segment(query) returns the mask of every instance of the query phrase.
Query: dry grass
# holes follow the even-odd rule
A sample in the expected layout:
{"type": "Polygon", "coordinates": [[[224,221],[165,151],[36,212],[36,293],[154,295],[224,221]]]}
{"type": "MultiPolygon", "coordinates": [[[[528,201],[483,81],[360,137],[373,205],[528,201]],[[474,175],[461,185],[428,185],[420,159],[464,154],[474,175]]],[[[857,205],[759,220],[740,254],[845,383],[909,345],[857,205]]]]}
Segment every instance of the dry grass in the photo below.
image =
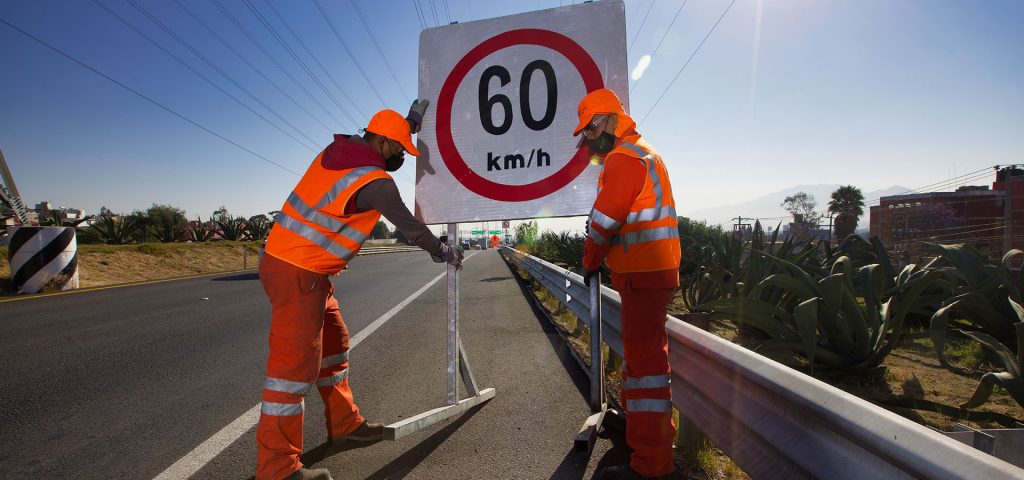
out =
{"type": "MultiPolygon", "coordinates": [[[[257,246],[251,242],[232,242],[223,241],[206,243],[174,243],[168,244],[152,243],[133,245],[79,245],[78,253],[80,284],[82,288],[179,277],[201,274],[241,270],[244,266],[254,269],[257,263],[257,246]],[[243,249],[247,250],[247,265],[244,265],[243,249]]],[[[8,295],[14,293],[9,290],[10,274],[6,247],[0,247],[0,293],[8,295]]]]}

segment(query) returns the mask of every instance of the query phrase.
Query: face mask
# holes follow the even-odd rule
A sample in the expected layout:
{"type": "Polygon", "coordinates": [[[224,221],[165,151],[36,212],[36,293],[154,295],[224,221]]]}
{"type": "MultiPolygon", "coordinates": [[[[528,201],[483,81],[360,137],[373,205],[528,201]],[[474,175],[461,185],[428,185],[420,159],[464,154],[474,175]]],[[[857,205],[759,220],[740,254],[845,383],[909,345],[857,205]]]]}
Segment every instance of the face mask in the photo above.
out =
{"type": "MultiPolygon", "coordinates": [[[[392,155],[385,158],[385,170],[389,172],[394,172],[401,168],[404,163],[404,157],[399,150],[398,154],[393,152],[395,151],[391,149],[392,155]]],[[[391,148],[390,144],[386,144],[390,150],[391,148]]],[[[383,156],[383,146],[381,150],[383,156]]]]}
{"type": "Polygon", "coordinates": [[[385,163],[386,165],[385,170],[389,172],[394,172],[400,169],[404,163],[404,157],[400,155],[393,155],[385,159],[385,163]]]}
{"type": "Polygon", "coordinates": [[[597,154],[602,155],[609,153],[614,148],[616,137],[610,133],[604,132],[596,138],[591,140],[587,139],[587,143],[591,151],[597,154]]]}

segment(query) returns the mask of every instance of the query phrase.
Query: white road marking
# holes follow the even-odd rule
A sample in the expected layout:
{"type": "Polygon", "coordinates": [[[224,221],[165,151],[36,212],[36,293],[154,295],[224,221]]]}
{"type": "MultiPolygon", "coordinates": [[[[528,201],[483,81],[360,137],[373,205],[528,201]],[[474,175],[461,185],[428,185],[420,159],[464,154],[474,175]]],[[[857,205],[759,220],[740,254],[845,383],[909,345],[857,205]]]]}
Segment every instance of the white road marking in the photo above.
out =
{"type": "MultiPolygon", "coordinates": [[[[176,480],[189,478],[227,448],[231,444],[255,426],[259,420],[261,404],[258,403],[162,472],[153,480],[176,480]]],[[[415,292],[373,322],[350,339],[350,350],[356,346],[413,301],[446,276],[447,271],[437,276],[415,292]]],[[[464,261],[477,254],[473,253],[467,256],[464,261]]]]}

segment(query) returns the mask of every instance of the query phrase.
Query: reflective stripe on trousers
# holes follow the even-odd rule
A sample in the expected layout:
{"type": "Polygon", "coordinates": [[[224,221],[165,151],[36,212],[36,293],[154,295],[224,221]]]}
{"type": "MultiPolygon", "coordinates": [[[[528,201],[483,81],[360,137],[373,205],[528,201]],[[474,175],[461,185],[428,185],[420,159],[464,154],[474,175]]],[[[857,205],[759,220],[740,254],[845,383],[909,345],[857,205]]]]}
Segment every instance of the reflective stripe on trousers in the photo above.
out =
{"type": "Polygon", "coordinates": [[[346,351],[339,354],[331,355],[323,358],[321,362],[321,368],[328,368],[335,365],[340,365],[344,363],[349,361],[349,353],[350,352],[346,351]]]}
{"type": "Polygon", "coordinates": [[[268,402],[266,401],[262,402],[261,411],[262,414],[274,416],[290,416],[301,415],[304,410],[304,401],[300,399],[300,403],[294,404],[286,403],[268,402]]]}

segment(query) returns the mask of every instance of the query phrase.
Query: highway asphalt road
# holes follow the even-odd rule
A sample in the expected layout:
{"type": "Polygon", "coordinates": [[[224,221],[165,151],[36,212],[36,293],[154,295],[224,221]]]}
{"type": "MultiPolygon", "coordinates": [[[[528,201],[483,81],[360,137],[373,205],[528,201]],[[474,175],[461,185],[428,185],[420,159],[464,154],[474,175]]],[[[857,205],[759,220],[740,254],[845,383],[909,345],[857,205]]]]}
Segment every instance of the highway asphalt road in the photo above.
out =
{"type": "MultiPolygon", "coordinates": [[[[260,401],[270,308],[255,273],[243,273],[0,302],[0,478],[181,478],[250,478],[255,467],[255,430],[245,417],[260,401]]],[[[464,414],[399,440],[326,454],[322,403],[316,394],[306,398],[306,462],[331,469],[335,479],[462,478],[589,478],[596,467],[624,462],[623,446],[600,441],[592,455],[572,453],[572,440],[587,413],[587,381],[552,328],[539,316],[496,251],[469,252],[460,280],[461,335],[479,386],[497,388],[497,398],[464,414]]],[[[350,381],[362,413],[373,420],[391,423],[445,404],[446,280],[424,288],[445,271],[421,251],[360,257],[342,275],[333,278],[342,313],[353,337],[363,336],[351,352],[350,381]],[[363,329],[420,290],[424,291],[367,336],[363,329]]]]}

